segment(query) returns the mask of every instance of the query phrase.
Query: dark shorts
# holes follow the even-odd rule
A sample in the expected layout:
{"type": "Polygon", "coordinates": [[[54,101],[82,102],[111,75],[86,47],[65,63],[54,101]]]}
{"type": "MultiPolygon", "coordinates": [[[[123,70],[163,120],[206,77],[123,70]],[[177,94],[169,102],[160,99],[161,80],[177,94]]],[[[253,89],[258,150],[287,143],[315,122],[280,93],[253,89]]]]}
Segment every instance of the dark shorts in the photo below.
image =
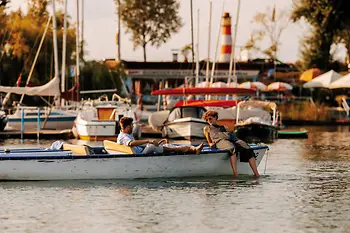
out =
{"type": "Polygon", "coordinates": [[[239,139],[234,142],[227,140],[220,140],[220,141],[216,143],[216,145],[218,149],[229,150],[231,153],[231,155],[237,152],[236,155],[237,156],[239,155],[241,163],[242,162],[248,162],[250,158],[254,157],[254,153],[252,148],[245,142],[242,140],[239,139]]]}

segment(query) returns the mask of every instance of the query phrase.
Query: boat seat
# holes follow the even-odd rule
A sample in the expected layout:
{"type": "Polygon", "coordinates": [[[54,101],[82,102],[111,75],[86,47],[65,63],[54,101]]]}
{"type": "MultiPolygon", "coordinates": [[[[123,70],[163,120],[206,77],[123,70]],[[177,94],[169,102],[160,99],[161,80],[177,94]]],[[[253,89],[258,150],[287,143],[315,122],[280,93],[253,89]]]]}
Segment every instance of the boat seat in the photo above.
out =
{"type": "Polygon", "coordinates": [[[87,146],[85,145],[76,145],[64,143],[63,146],[63,150],[67,150],[71,151],[73,155],[87,155],[89,154],[89,150],[87,146]]]}
{"type": "Polygon", "coordinates": [[[108,140],[104,140],[103,143],[105,150],[110,154],[135,154],[135,152],[133,148],[129,146],[124,145],[116,143],[116,142],[108,140]]]}

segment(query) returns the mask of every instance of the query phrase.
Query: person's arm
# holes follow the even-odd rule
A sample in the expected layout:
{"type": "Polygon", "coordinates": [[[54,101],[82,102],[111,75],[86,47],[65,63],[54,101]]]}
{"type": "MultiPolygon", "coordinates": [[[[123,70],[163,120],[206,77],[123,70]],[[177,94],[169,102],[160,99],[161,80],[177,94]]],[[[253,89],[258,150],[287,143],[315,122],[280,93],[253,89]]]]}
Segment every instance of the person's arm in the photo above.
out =
{"type": "Polygon", "coordinates": [[[155,144],[155,140],[132,140],[134,141],[130,141],[128,145],[129,146],[138,146],[150,143],[153,144],[155,144]]]}
{"type": "Polygon", "coordinates": [[[210,147],[216,146],[215,145],[215,143],[213,143],[210,137],[210,135],[206,126],[204,129],[204,134],[210,147]]]}

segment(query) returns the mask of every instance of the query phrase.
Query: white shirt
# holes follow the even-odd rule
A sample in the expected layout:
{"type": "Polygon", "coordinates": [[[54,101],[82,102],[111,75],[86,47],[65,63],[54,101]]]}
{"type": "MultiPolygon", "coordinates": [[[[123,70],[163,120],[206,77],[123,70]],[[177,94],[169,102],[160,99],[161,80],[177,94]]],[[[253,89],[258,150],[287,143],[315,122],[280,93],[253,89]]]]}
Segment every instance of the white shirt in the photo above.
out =
{"type": "MultiPolygon", "coordinates": [[[[133,136],[131,134],[123,133],[125,132],[120,132],[118,136],[117,141],[118,144],[122,144],[128,146],[130,146],[130,143],[135,140],[133,136]]],[[[134,146],[133,149],[134,149],[136,153],[142,153],[143,149],[143,148],[138,146],[134,146]]]]}

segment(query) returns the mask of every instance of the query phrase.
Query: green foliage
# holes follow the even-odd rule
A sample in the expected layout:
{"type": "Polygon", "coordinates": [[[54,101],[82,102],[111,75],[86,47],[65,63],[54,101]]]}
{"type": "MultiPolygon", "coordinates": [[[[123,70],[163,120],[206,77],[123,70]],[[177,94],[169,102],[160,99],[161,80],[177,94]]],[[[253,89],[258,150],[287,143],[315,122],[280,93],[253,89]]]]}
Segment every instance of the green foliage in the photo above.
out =
{"type": "Polygon", "coordinates": [[[305,38],[302,42],[301,52],[303,65],[304,69],[316,66],[327,71],[330,67],[332,62],[332,56],[330,53],[331,45],[340,41],[339,36],[342,37],[344,30],[350,29],[350,16],[348,13],[348,9],[350,9],[350,1],[346,0],[299,0],[294,2],[294,8],[291,17],[294,22],[303,19],[311,25],[312,29],[311,33],[305,37],[305,38]]]}
{"type": "Polygon", "coordinates": [[[245,48],[249,50],[253,50],[258,51],[264,53],[268,57],[273,60],[277,59],[277,53],[279,49],[280,45],[280,38],[282,33],[287,27],[289,22],[289,18],[286,10],[279,10],[276,14],[276,9],[267,8],[264,12],[258,12],[254,17],[252,22],[258,25],[259,29],[253,31],[248,42],[246,42],[245,48]],[[269,44],[267,48],[262,48],[260,44],[264,39],[268,40],[269,44]]]}
{"type": "MultiPolygon", "coordinates": [[[[0,79],[1,85],[15,85],[17,79],[20,73],[22,73],[22,85],[25,83],[39,46],[39,43],[43,34],[50,14],[47,10],[47,0],[30,0],[28,3],[28,12],[25,14],[18,10],[13,12],[5,13],[0,10],[0,24],[4,25],[0,31],[0,50],[2,54],[0,61],[0,79]]],[[[30,82],[35,85],[42,85],[52,78],[53,74],[53,49],[52,26],[50,26],[46,36],[36,64],[34,72],[30,82]]],[[[68,18],[67,43],[67,65],[72,64],[71,56],[75,49],[75,29],[70,26],[69,17],[68,18]]],[[[61,11],[56,13],[57,21],[57,28],[58,50],[62,51],[63,21],[63,15],[61,11]]],[[[59,53],[59,59],[61,62],[61,53],[59,53]]]]}
{"type": "MultiPolygon", "coordinates": [[[[81,72],[82,80],[81,78],[80,88],[83,90],[92,90],[111,89],[118,88],[118,94],[121,94],[122,88],[122,84],[121,79],[124,75],[123,68],[119,67],[113,69],[109,68],[106,64],[94,61],[86,62],[81,72]]],[[[99,94],[94,94],[86,97],[94,98],[98,98],[97,97],[102,95],[104,93],[97,93],[99,94]]]]}
{"type": "MultiPolygon", "coordinates": [[[[140,0],[120,0],[120,16],[123,23],[127,28],[127,32],[132,33],[132,40],[135,48],[141,46],[143,49],[144,57],[144,61],[146,61],[146,48],[147,44],[158,47],[169,40],[172,33],[177,33],[182,25],[182,22],[179,13],[179,9],[180,5],[177,0],[154,0],[150,1],[140,0]]],[[[116,0],[118,6],[119,0],[116,0]]]]}

